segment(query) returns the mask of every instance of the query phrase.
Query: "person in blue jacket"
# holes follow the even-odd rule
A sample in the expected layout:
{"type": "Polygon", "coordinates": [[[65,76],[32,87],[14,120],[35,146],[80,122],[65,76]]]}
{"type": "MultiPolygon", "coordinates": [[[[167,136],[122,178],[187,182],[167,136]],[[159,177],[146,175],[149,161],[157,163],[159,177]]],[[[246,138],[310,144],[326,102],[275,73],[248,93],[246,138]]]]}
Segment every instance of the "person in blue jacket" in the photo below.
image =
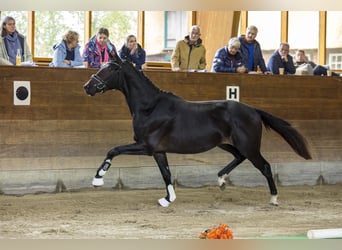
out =
{"type": "Polygon", "coordinates": [[[270,71],[274,74],[279,74],[279,68],[283,68],[284,70],[284,74],[295,74],[296,72],[296,68],[294,65],[293,57],[289,54],[290,49],[290,45],[287,43],[283,42],[281,43],[280,44],[279,49],[274,52],[269,59],[267,66],[269,70],[270,71]]]}
{"type": "Polygon", "coordinates": [[[240,42],[238,38],[236,37],[232,37],[234,38],[231,38],[226,46],[217,50],[214,57],[211,71],[214,72],[219,72],[240,73],[245,73],[248,71],[246,65],[243,64],[243,61],[239,51],[240,46],[240,42]]]}
{"type": "Polygon", "coordinates": [[[141,45],[137,43],[137,38],[133,35],[129,35],[126,39],[125,43],[119,51],[119,57],[124,60],[126,60],[134,64],[137,69],[140,70],[142,69],[142,65],[145,64],[146,58],[146,54],[145,50],[141,47],[141,45]]]}
{"type": "Polygon", "coordinates": [[[48,65],[51,67],[74,67],[81,66],[83,65],[83,61],[80,52],[79,39],[79,35],[76,31],[69,30],[63,37],[62,41],[59,43],[54,45],[53,47],[54,53],[52,62],[48,65]]]}

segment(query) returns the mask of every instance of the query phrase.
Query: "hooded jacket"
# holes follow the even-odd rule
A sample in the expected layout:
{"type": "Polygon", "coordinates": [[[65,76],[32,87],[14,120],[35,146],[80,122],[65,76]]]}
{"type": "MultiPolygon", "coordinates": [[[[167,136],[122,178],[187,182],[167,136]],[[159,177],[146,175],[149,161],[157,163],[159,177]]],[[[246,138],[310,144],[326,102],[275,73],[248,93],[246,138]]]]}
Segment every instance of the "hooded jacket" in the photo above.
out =
{"type": "Polygon", "coordinates": [[[69,61],[71,62],[70,65],[65,63],[64,60],[66,58],[67,52],[67,48],[64,40],[63,40],[59,43],[54,45],[53,47],[54,53],[52,62],[48,65],[51,67],[72,67],[84,65],[80,54],[80,47],[78,44],[74,49],[74,60],[69,61]]]}
{"type": "MultiPolygon", "coordinates": [[[[98,49],[97,45],[96,44],[96,35],[91,38],[85,46],[82,56],[84,62],[87,62],[89,68],[100,68],[101,66],[101,53],[98,49]]],[[[107,43],[107,52],[113,57],[117,54],[116,49],[114,45],[108,40],[107,43]]]]}
{"type": "Polygon", "coordinates": [[[189,44],[189,36],[186,36],[184,39],[177,42],[176,47],[173,51],[171,58],[171,64],[172,68],[180,68],[180,70],[204,70],[206,66],[206,50],[203,44],[201,39],[197,40],[196,44],[192,45],[189,44]]]}

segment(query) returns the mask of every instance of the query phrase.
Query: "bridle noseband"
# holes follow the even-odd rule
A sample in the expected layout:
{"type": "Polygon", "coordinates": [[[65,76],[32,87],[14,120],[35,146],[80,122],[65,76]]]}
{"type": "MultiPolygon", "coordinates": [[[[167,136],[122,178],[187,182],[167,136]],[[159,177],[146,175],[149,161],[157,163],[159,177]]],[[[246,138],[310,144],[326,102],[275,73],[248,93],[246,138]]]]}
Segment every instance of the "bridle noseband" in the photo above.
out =
{"type": "Polygon", "coordinates": [[[104,92],[104,90],[107,85],[102,78],[95,74],[93,74],[92,76],[91,74],[91,79],[95,80],[97,82],[96,85],[96,89],[100,92],[104,92]]]}
{"type": "MultiPolygon", "coordinates": [[[[90,78],[96,81],[96,84],[95,84],[97,91],[103,93],[106,87],[108,87],[107,83],[100,77],[96,74],[92,74],[90,78]]],[[[120,68],[122,67],[118,64],[114,62],[108,62],[108,64],[110,64],[118,66],[120,68]]]]}

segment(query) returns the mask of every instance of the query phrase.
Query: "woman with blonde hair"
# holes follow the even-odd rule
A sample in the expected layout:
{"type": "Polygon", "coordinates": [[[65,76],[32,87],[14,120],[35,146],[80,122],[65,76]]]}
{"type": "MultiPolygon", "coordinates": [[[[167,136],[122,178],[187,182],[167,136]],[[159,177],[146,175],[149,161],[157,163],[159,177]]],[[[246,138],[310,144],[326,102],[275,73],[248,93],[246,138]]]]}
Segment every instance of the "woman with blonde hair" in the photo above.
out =
{"type": "Polygon", "coordinates": [[[54,45],[53,48],[54,52],[53,59],[49,66],[52,67],[75,67],[83,65],[83,63],[80,52],[79,39],[79,34],[75,31],[69,30],[63,37],[62,41],[59,43],[54,45]]]}

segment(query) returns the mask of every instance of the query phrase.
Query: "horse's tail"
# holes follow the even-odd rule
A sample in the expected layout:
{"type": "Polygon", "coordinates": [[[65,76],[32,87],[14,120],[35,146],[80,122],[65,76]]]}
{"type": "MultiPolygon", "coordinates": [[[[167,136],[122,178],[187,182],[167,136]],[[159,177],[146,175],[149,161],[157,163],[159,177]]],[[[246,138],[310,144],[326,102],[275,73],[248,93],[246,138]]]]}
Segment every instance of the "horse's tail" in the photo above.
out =
{"type": "Polygon", "coordinates": [[[260,115],[264,125],[267,129],[271,128],[284,138],[297,154],[301,156],[305,159],[311,159],[311,156],[309,151],[307,147],[307,143],[305,139],[296,129],[291,126],[291,124],[286,121],[281,119],[261,110],[257,109],[256,110],[259,114],[260,115]]]}

